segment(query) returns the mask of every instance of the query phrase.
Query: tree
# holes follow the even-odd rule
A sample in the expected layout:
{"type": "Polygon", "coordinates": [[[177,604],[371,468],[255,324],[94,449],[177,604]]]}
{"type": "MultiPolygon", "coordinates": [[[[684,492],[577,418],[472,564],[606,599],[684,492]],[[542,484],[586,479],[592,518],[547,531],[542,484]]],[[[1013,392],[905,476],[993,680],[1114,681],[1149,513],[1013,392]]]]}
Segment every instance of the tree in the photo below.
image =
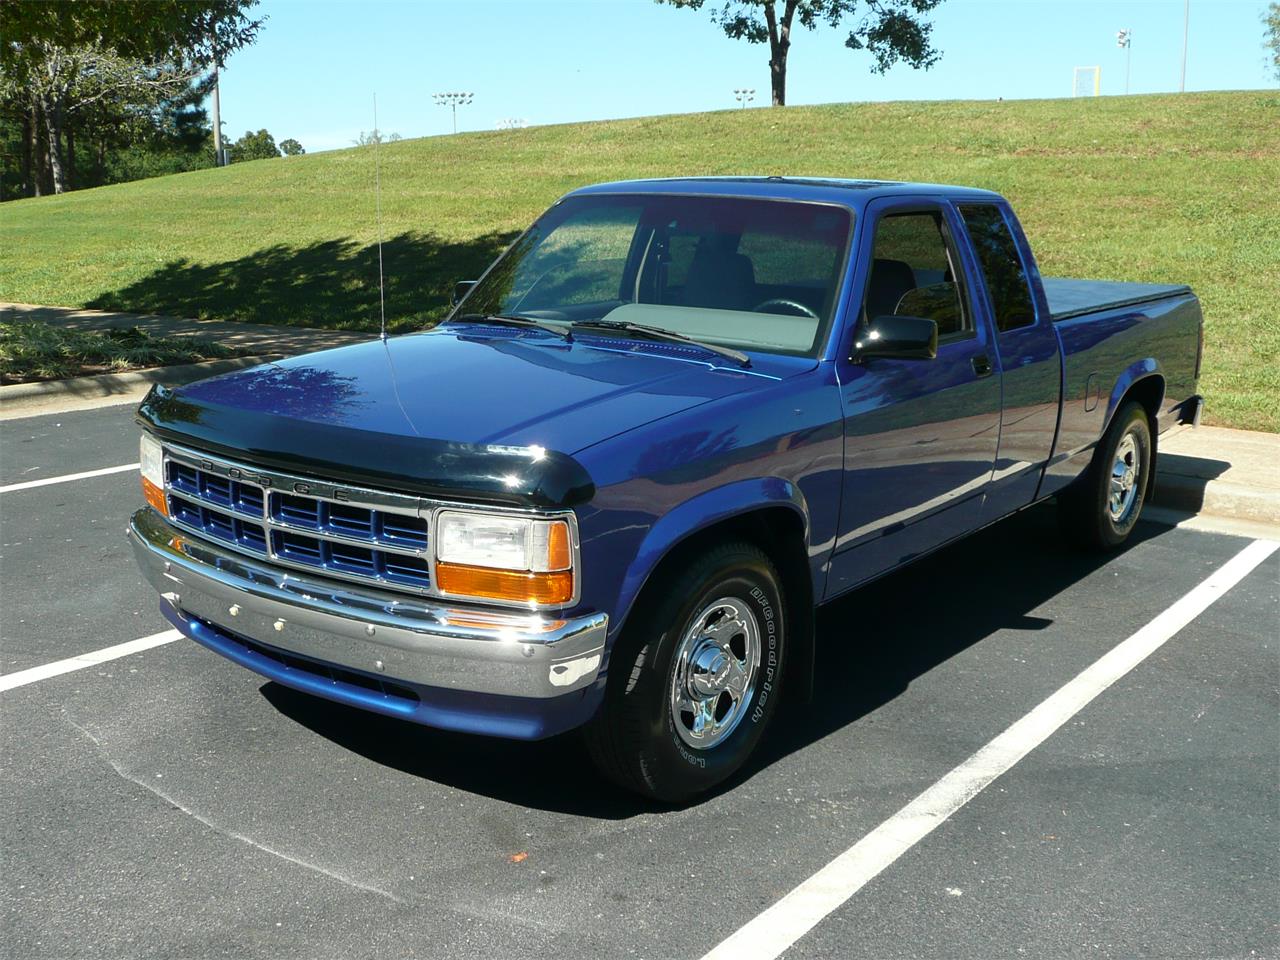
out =
{"type": "Polygon", "coordinates": [[[280,151],[287,156],[293,156],[305,154],[305,150],[297,139],[289,138],[282,141],[279,145],[280,151]]]}
{"type": "Polygon", "coordinates": [[[24,148],[24,167],[31,192],[38,194],[43,180],[58,194],[69,188],[74,178],[74,132],[83,117],[112,112],[102,108],[111,103],[134,117],[183,92],[231,52],[253,41],[263,21],[250,19],[246,13],[258,0],[156,0],[140,5],[94,0],[61,4],[0,0],[0,107],[6,119],[20,116],[24,148]]]}
{"type": "Polygon", "coordinates": [[[246,131],[244,135],[232,144],[229,148],[231,163],[279,157],[280,153],[271,134],[265,129],[261,129],[255,133],[246,131]]]}
{"type": "Polygon", "coordinates": [[[1265,29],[1265,45],[1270,51],[1271,66],[1275,77],[1280,82],[1280,2],[1271,2],[1263,18],[1265,29]]]}
{"type": "Polygon", "coordinates": [[[353,146],[369,146],[385,142],[396,142],[403,139],[400,134],[393,132],[389,135],[384,133],[377,129],[367,132],[361,131],[357,138],[352,141],[353,146]]]}
{"type": "MultiPolygon", "coordinates": [[[[811,31],[823,25],[833,28],[857,17],[845,38],[845,46],[852,50],[867,50],[875,58],[871,70],[882,74],[900,60],[917,69],[929,69],[942,56],[930,43],[932,24],[925,21],[923,15],[934,9],[943,0],[862,0],[864,12],[857,18],[859,0],[726,0],[722,9],[712,11],[712,19],[729,38],[769,44],[772,105],[781,107],[786,101],[786,73],[793,25],[798,20],[800,25],[811,31]]],[[[703,7],[705,0],[655,0],[659,2],[695,10],[703,7]]]]}

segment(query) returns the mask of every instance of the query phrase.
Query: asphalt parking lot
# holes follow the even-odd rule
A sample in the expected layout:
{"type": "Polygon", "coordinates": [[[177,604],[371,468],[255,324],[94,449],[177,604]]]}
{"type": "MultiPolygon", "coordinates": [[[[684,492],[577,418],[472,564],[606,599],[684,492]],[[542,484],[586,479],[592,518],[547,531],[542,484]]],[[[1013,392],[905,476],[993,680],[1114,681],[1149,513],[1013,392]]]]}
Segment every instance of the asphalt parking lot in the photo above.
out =
{"type": "MultiPolygon", "coordinates": [[[[341,708],[279,687],[183,640],[0,691],[1,952],[7,957],[216,957],[699,958],[753,920],[1190,592],[1248,547],[1250,539],[1143,522],[1131,547],[1105,559],[1061,547],[1051,511],[1037,507],[823,609],[815,703],[788,708],[759,758],[726,789],[684,810],[657,808],[614,790],[595,776],[575,736],[529,745],[445,734],[341,708]]],[[[1280,553],[1273,553],[983,789],[851,894],[785,951],[786,958],[1280,957],[1280,656],[1280,553]]],[[[169,630],[135,568],[122,527],[141,499],[135,472],[129,471],[0,492],[0,673],[4,676],[169,630]]],[[[127,464],[138,457],[131,405],[0,422],[0,487],[127,464]]]]}

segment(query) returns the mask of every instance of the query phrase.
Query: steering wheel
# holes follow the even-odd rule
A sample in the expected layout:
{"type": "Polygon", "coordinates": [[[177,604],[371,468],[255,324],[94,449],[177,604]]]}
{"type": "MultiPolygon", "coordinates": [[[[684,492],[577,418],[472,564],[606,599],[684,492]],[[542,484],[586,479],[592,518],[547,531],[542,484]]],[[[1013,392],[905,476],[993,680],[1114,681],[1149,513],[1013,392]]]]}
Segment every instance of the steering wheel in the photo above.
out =
{"type": "Polygon", "coordinates": [[[794,300],[782,298],[772,298],[764,301],[753,307],[751,312],[766,312],[765,308],[771,306],[783,306],[791,308],[800,314],[818,320],[819,318],[816,312],[806,305],[794,300]]]}

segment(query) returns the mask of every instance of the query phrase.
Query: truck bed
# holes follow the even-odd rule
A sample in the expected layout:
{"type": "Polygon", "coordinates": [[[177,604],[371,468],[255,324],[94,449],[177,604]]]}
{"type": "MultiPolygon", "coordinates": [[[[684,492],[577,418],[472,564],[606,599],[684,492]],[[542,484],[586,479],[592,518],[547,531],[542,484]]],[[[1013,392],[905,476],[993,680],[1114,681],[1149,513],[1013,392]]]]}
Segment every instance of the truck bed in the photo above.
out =
{"type": "Polygon", "coordinates": [[[1192,292],[1188,286],[1100,280],[1056,278],[1044,277],[1042,281],[1052,318],[1055,322],[1094,312],[1144,304],[1178,295],[1188,295],[1192,292]]]}

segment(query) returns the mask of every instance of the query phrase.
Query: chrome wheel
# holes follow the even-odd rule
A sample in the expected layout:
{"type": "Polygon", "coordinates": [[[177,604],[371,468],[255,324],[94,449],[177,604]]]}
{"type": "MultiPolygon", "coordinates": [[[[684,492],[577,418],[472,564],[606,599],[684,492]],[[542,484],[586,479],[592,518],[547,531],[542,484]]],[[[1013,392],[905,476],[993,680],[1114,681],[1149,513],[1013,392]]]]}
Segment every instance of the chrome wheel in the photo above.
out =
{"type": "Polygon", "coordinates": [[[1134,434],[1130,432],[1125,434],[1117,447],[1111,468],[1108,504],[1108,511],[1113,522],[1120,525],[1127,519],[1133,508],[1137,498],[1140,466],[1140,456],[1138,444],[1134,434]]]}
{"type": "Polygon", "coordinates": [[[745,715],[761,662],[761,634],[756,616],[744,601],[726,596],[710,603],[695,616],[676,650],[671,692],[671,708],[676,730],[686,745],[697,749],[711,749],[730,735],[745,715]]]}

